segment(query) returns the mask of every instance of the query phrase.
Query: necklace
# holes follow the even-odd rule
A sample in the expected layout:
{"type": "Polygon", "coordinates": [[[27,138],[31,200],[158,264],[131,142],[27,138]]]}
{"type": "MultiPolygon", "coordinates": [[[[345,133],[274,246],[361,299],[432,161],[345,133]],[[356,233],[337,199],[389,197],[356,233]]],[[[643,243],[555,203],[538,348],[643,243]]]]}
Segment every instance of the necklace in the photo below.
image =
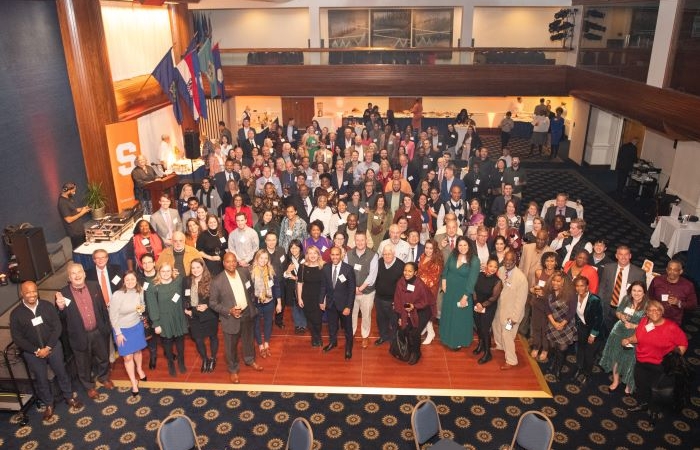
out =
{"type": "Polygon", "coordinates": [[[208,233],[213,237],[216,237],[218,232],[218,230],[215,230],[215,233],[212,233],[212,230],[209,228],[207,228],[208,233]]]}

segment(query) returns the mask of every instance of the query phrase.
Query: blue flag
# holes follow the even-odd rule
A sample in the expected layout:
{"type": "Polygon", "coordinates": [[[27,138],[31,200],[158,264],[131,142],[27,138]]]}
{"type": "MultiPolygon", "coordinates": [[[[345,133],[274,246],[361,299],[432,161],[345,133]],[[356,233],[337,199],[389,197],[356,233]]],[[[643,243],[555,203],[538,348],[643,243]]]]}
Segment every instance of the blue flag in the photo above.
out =
{"type": "Polygon", "coordinates": [[[212,58],[215,70],[218,94],[222,102],[226,101],[224,86],[223,72],[222,67],[220,54],[219,47],[218,43],[212,47],[212,58]]]}
{"type": "Polygon", "coordinates": [[[198,54],[199,63],[200,67],[206,75],[209,82],[211,94],[210,95],[212,99],[218,95],[217,88],[216,72],[213,57],[210,39],[207,38],[200,47],[198,54]]]}
{"type": "Polygon", "coordinates": [[[172,48],[169,49],[153,71],[152,74],[159,83],[161,87],[173,106],[173,111],[178,123],[182,123],[182,112],[178,100],[178,81],[179,75],[174,65],[173,61],[172,48]]]}

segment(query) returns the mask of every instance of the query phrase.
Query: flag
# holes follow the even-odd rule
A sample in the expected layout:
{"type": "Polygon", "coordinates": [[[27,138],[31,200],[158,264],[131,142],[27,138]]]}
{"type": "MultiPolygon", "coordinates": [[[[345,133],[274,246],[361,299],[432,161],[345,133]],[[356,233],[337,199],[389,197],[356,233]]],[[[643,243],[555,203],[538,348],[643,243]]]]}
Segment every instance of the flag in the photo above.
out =
{"type": "Polygon", "coordinates": [[[152,75],[158,82],[173,106],[173,111],[178,123],[182,123],[182,112],[178,100],[178,72],[174,65],[173,52],[172,48],[169,49],[153,71],[152,75]]]}
{"type": "Polygon", "coordinates": [[[212,58],[215,70],[217,86],[217,91],[220,98],[223,103],[226,100],[224,88],[224,84],[223,73],[220,54],[219,47],[218,43],[213,46],[212,51],[212,58]]]}
{"type": "Polygon", "coordinates": [[[192,111],[195,122],[199,120],[199,110],[195,107],[193,98],[194,90],[194,83],[192,74],[188,65],[185,59],[182,59],[176,66],[178,71],[179,77],[180,94],[192,111]]]}
{"type": "Polygon", "coordinates": [[[194,52],[193,52],[186,55],[184,58],[192,76],[192,96],[194,105],[198,112],[199,116],[207,120],[207,112],[206,101],[198,58],[194,52]]]}
{"type": "Polygon", "coordinates": [[[211,41],[207,38],[201,46],[198,53],[199,65],[205,72],[210,85],[211,95],[211,99],[218,95],[217,89],[216,70],[214,65],[211,45],[211,41]]]}

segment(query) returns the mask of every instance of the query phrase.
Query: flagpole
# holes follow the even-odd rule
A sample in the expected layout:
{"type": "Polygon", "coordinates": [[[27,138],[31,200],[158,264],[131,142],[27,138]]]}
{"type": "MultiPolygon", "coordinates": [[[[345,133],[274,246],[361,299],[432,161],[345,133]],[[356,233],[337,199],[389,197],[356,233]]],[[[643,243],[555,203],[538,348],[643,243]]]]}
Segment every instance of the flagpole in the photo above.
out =
{"type": "MultiPolygon", "coordinates": [[[[137,96],[138,96],[145,86],[150,78],[153,77],[153,72],[151,72],[144,82],[141,87],[138,91],[136,95],[137,96]]],[[[171,46],[168,50],[169,53],[173,48],[175,46],[171,46]]],[[[174,64],[174,61],[173,62],[174,64]]]]}

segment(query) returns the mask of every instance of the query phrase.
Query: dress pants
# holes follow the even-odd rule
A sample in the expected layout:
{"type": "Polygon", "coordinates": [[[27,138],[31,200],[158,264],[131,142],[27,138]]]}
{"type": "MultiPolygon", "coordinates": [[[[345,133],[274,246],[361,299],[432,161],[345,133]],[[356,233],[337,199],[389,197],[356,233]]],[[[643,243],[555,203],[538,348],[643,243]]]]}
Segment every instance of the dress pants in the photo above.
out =
{"type": "Polygon", "coordinates": [[[495,317],[492,323],[493,334],[496,347],[505,351],[505,362],[510,365],[517,365],[518,363],[514,341],[518,331],[517,326],[513,326],[510,330],[506,330],[505,326],[506,324],[498,320],[498,317],[495,317]]]}
{"type": "Polygon", "coordinates": [[[354,337],[358,323],[358,317],[360,310],[362,314],[361,335],[362,338],[368,338],[371,330],[371,319],[372,309],[374,304],[375,292],[370,292],[372,293],[356,295],[354,306],[352,312],[352,334],[354,337]]]}
{"type": "Polygon", "coordinates": [[[380,338],[385,341],[392,341],[395,336],[397,318],[395,313],[393,310],[393,299],[387,299],[375,298],[376,317],[380,338]]]}
{"type": "Polygon", "coordinates": [[[95,370],[94,376],[101,382],[109,378],[109,341],[111,335],[106,336],[101,333],[98,328],[94,330],[85,332],[87,340],[87,348],[80,351],[73,349],[79,381],[85,389],[94,389],[95,385],[94,379],[92,371],[95,370]]]}
{"type": "Polygon", "coordinates": [[[39,358],[32,353],[27,352],[23,352],[24,358],[30,371],[34,376],[35,380],[34,382],[38,398],[46,405],[54,405],[54,399],[48,379],[48,366],[50,366],[57,380],[63,396],[67,400],[71,399],[73,395],[70,376],[67,374],[61,342],[59,341],[47,358],[39,358]]]}
{"type": "Polygon", "coordinates": [[[352,323],[352,317],[350,313],[345,317],[342,313],[342,309],[339,310],[334,303],[329,303],[326,309],[329,332],[329,344],[337,344],[337,337],[339,321],[343,321],[342,325],[344,329],[346,342],[345,347],[346,352],[348,351],[352,351],[353,344],[352,323]]]}
{"type": "Polygon", "coordinates": [[[656,384],[663,374],[664,372],[663,366],[660,364],[645,363],[636,361],[634,372],[634,377],[636,388],[636,398],[639,403],[650,403],[650,410],[656,410],[651,403],[651,393],[652,387],[656,384]]]}
{"type": "MultiPolygon", "coordinates": [[[[281,311],[277,314],[276,309],[273,311],[274,315],[274,321],[277,326],[282,326],[284,321],[284,312],[287,305],[287,300],[286,294],[287,284],[283,278],[275,276],[274,282],[280,287],[280,298],[282,299],[281,306],[281,311]]],[[[273,304],[276,305],[276,299],[273,299],[273,304]]]]}
{"type": "Polygon", "coordinates": [[[600,335],[596,337],[592,344],[587,343],[591,328],[577,320],[577,327],[578,339],[576,353],[576,360],[578,369],[588,376],[590,376],[595,362],[595,358],[602,342],[600,335]]]}
{"type": "Polygon", "coordinates": [[[489,353],[491,344],[491,330],[494,317],[496,312],[497,306],[493,304],[487,307],[485,313],[480,313],[474,312],[474,322],[476,326],[480,344],[484,352],[489,353]]]}
{"type": "Polygon", "coordinates": [[[223,332],[226,361],[230,373],[239,373],[238,345],[239,339],[242,343],[243,360],[246,365],[252,365],[255,361],[255,352],[253,342],[253,322],[249,317],[241,318],[240,328],[239,333],[235,334],[223,332]]]}

